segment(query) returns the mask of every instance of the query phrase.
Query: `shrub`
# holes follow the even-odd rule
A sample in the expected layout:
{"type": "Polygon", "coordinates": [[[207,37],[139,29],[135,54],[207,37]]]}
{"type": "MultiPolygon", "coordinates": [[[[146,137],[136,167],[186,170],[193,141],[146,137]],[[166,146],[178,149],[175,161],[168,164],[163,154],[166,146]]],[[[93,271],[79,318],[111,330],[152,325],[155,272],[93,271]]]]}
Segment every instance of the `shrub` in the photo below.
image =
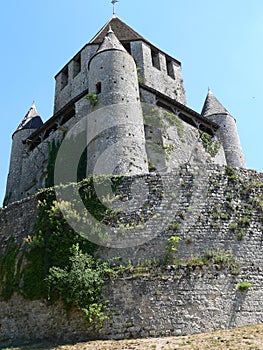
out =
{"type": "Polygon", "coordinates": [[[175,259],[174,253],[177,249],[176,246],[181,239],[180,237],[176,236],[171,236],[168,238],[168,242],[166,248],[166,263],[173,263],[175,259]]]}
{"type": "Polygon", "coordinates": [[[106,304],[101,301],[101,293],[106,275],[111,273],[112,271],[107,263],[96,260],[90,255],[82,252],[77,244],[70,249],[72,254],[69,260],[69,264],[65,268],[53,267],[50,268],[47,280],[49,288],[49,298],[51,299],[57,293],[67,306],[75,305],[85,313],[88,325],[94,324],[101,326],[104,319],[107,318],[104,313],[106,304]]]}
{"type": "Polygon", "coordinates": [[[93,107],[95,107],[98,102],[98,98],[97,94],[91,93],[87,95],[86,98],[87,99],[88,99],[93,107]]]}
{"type": "Polygon", "coordinates": [[[247,281],[242,281],[244,282],[239,282],[237,285],[237,290],[241,291],[245,291],[249,288],[252,287],[253,284],[252,283],[247,281]]]}

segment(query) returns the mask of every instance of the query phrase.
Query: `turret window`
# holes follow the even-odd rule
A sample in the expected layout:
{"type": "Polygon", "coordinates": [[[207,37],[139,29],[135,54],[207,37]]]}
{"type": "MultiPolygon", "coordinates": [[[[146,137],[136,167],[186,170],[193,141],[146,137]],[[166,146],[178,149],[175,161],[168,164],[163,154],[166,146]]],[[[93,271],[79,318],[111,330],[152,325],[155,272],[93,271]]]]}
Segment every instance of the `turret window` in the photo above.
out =
{"type": "Polygon", "coordinates": [[[160,70],[160,62],[159,53],[156,51],[152,49],[151,48],[151,53],[152,63],[153,67],[154,67],[160,70]]]}
{"type": "Polygon", "coordinates": [[[68,66],[67,66],[62,70],[61,75],[61,91],[67,84],[68,86],[68,66]]]}
{"type": "Polygon", "coordinates": [[[100,94],[102,90],[102,86],[101,82],[98,82],[96,85],[96,94],[100,94]]]}
{"type": "Polygon", "coordinates": [[[81,70],[81,56],[80,54],[76,56],[73,60],[73,77],[75,77],[81,70]]]}

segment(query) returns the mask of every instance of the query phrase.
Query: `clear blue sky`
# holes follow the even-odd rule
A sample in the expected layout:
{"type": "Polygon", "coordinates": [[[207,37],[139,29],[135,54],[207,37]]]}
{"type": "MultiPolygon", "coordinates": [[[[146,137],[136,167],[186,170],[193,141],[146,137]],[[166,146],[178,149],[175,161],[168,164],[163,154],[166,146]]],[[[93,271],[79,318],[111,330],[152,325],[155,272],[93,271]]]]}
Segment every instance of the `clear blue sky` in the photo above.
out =
{"type": "MultiPolygon", "coordinates": [[[[263,147],[263,23],[263,0],[257,0],[145,0],[120,0],[116,7],[118,16],[156,46],[182,62],[183,75],[189,107],[200,112],[209,86],[216,96],[237,120],[239,132],[248,167],[263,171],[262,151],[263,147]]],[[[1,2],[0,22],[1,68],[1,117],[0,140],[1,153],[0,184],[0,202],[4,196],[11,144],[11,136],[34,100],[44,121],[52,116],[54,92],[54,76],[86,42],[90,40],[112,15],[110,0],[47,0],[43,1],[23,0],[10,0],[1,2]]]]}

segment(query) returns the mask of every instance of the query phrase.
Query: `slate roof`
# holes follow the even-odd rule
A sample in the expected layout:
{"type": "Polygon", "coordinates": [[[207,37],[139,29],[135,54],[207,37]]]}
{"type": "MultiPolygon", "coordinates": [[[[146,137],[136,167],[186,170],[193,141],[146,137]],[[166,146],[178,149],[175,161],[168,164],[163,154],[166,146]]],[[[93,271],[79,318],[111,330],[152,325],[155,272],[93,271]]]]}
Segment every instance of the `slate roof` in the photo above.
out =
{"type": "Polygon", "coordinates": [[[230,114],[228,111],[219,101],[209,89],[201,114],[201,115],[205,117],[208,117],[215,114],[230,114]]]}
{"type": "MultiPolygon", "coordinates": [[[[181,66],[181,62],[158,48],[129,26],[124,22],[114,15],[113,15],[110,20],[106,23],[96,35],[80,50],[78,52],[74,57],[78,56],[83,50],[86,46],[91,45],[101,45],[107,33],[110,26],[118,39],[121,43],[127,43],[133,41],[142,41],[146,43],[151,47],[157,51],[164,54],[169,58],[174,61],[181,66]]],[[[55,79],[59,75],[68,64],[68,63],[55,75],[55,79]]]]}
{"type": "Polygon", "coordinates": [[[114,15],[113,16],[101,29],[90,41],[89,44],[96,44],[100,45],[103,41],[108,31],[109,25],[119,40],[124,42],[127,41],[131,41],[142,40],[150,44],[149,42],[133,29],[130,27],[124,22],[114,15]]]}
{"type": "Polygon", "coordinates": [[[37,129],[43,125],[43,122],[38,112],[34,102],[33,102],[28,112],[19,125],[16,131],[24,129],[37,129]]]}

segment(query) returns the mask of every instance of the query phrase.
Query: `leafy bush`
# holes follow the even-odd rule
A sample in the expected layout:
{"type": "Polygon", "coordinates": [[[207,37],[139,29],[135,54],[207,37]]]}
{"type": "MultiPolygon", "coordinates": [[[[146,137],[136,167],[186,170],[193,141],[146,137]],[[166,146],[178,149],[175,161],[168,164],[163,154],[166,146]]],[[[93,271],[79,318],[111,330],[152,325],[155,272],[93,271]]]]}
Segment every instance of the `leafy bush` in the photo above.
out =
{"type": "Polygon", "coordinates": [[[55,197],[54,189],[44,189],[37,194],[38,202],[38,220],[31,236],[27,237],[23,243],[16,243],[11,239],[4,253],[0,258],[0,296],[6,300],[10,299],[14,292],[22,294],[26,299],[33,300],[44,298],[54,301],[60,298],[64,301],[67,307],[74,305],[81,309],[86,315],[88,323],[101,325],[104,318],[105,304],[100,301],[101,290],[105,280],[111,271],[107,264],[95,259],[94,256],[97,246],[77,234],[67,223],[60,210],[55,197]]]}
{"type": "Polygon", "coordinates": [[[101,293],[105,278],[108,274],[112,273],[112,271],[107,263],[96,260],[90,255],[82,252],[77,244],[70,249],[71,255],[69,259],[69,263],[65,268],[55,267],[54,266],[50,268],[47,280],[49,288],[49,299],[51,299],[57,294],[64,301],[67,306],[75,305],[85,313],[88,325],[95,324],[101,326],[103,321],[106,317],[104,312],[105,310],[105,302],[101,302],[101,293]]]}

